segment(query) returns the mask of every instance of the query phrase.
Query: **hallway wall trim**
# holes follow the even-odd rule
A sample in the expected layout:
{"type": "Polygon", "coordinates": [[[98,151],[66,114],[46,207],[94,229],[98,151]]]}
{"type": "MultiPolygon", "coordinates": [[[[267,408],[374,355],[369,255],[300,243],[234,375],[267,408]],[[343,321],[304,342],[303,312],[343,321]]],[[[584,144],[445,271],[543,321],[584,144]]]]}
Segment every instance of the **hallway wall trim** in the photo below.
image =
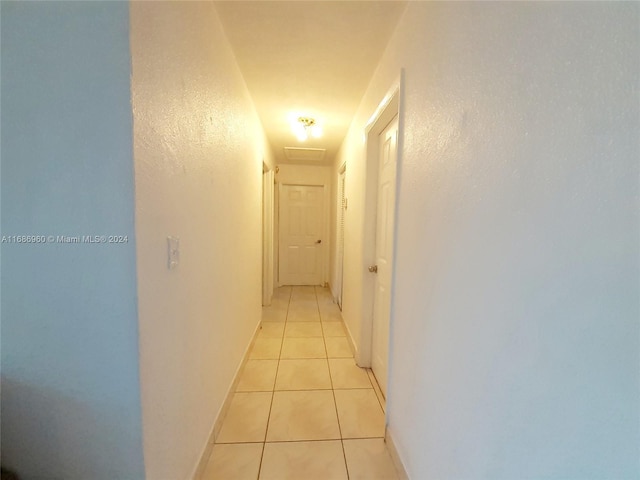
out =
{"type": "Polygon", "coordinates": [[[251,339],[244,352],[240,363],[237,368],[232,381],[225,395],[225,398],[216,416],[216,418],[211,428],[207,442],[203,447],[198,461],[189,477],[192,480],[200,480],[203,474],[210,456],[214,443],[220,432],[223,422],[228,411],[239,381],[257,337],[262,327],[262,320],[257,324],[251,339]]]}
{"type": "Polygon", "coordinates": [[[400,480],[410,480],[406,470],[395,443],[394,438],[387,426],[385,431],[385,435],[384,439],[400,480]]]}
{"type": "MultiPolygon", "coordinates": [[[[375,276],[369,273],[366,267],[375,263],[378,174],[379,153],[378,148],[378,136],[394,117],[398,115],[398,134],[396,186],[394,216],[398,215],[399,182],[402,156],[401,152],[404,123],[402,119],[401,103],[403,73],[401,73],[393,83],[364,127],[366,160],[366,174],[364,224],[363,223],[365,241],[362,246],[362,316],[360,320],[360,334],[355,356],[358,365],[367,368],[371,366],[374,302],[375,276]]],[[[391,312],[393,312],[393,301],[395,277],[395,269],[392,263],[391,300],[391,312]]],[[[395,245],[396,225],[393,229],[393,241],[395,245]]],[[[391,338],[393,327],[393,319],[390,319],[391,328],[390,333],[391,338]]],[[[394,247],[393,259],[396,256],[394,247]]]]}

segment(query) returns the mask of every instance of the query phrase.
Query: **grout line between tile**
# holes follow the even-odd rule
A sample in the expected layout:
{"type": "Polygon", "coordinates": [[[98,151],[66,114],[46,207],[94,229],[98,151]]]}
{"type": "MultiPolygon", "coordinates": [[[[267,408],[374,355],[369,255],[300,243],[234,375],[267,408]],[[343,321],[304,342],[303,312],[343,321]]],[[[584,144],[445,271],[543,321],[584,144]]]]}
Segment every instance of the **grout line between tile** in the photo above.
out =
{"type": "Polygon", "coordinates": [[[332,388],[288,388],[286,389],[279,389],[274,391],[277,392],[294,392],[313,391],[325,391],[332,390],[332,388]]]}
{"type": "MultiPolygon", "coordinates": [[[[276,390],[276,385],[280,364],[282,360],[282,353],[285,336],[286,327],[289,322],[289,315],[293,298],[293,291],[295,287],[292,286],[289,292],[289,296],[287,304],[287,312],[285,317],[283,333],[280,348],[274,381],[271,391],[272,395],[267,422],[267,426],[263,443],[258,474],[258,479],[261,473],[266,447],[266,443],[290,443],[313,442],[323,442],[340,440],[347,479],[351,477],[349,471],[344,444],[344,440],[360,439],[373,439],[384,438],[375,436],[371,437],[365,437],[343,438],[337,407],[337,403],[335,393],[335,388],[331,371],[326,341],[326,336],[320,310],[318,298],[318,287],[314,287],[314,294],[317,310],[321,320],[320,322],[325,353],[325,359],[329,373],[332,394],[334,401],[334,407],[338,424],[339,432],[339,439],[291,440],[280,440],[272,442],[267,442],[267,437],[269,425],[275,394],[278,391],[303,391],[307,390],[318,391],[325,391],[330,389],[279,390],[276,390]]],[[[355,390],[372,389],[381,408],[384,411],[381,401],[376,390],[369,372],[367,370],[367,375],[371,386],[364,388],[348,388],[339,390],[355,390]]],[[[257,443],[255,442],[236,442],[239,443],[257,443]]],[[[302,358],[299,360],[307,360],[310,358],[302,358]]]]}
{"type": "Polygon", "coordinates": [[[254,441],[243,441],[241,442],[222,442],[213,444],[214,446],[217,445],[237,445],[256,444],[261,444],[266,442],[254,441]]]}
{"type": "MultiPolygon", "coordinates": [[[[332,442],[339,441],[342,439],[336,438],[325,438],[321,439],[315,439],[293,440],[285,440],[269,441],[265,443],[274,444],[279,444],[277,443],[284,444],[297,443],[320,442],[332,442]]],[[[379,438],[383,438],[381,437],[376,437],[379,438]]],[[[252,443],[256,443],[258,442],[254,442],[252,443]]]]}
{"type": "Polygon", "coordinates": [[[351,479],[350,478],[350,475],[347,461],[346,456],[346,452],[344,446],[344,439],[341,438],[340,440],[342,448],[344,462],[346,474],[347,474],[347,480],[351,479]]]}
{"type": "Polygon", "coordinates": [[[386,398],[384,406],[380,397],[382,393],[374,373],[371,368],[367,368],[367,376],[368,376],[376,397],[381,408],[386,417],[386,398]],[[375,386],[374,384],[375,381],[375,386]]]}
{"type": "MultiPolygon", "coordinates": [[[[263,442],[232,442],[227,444],[249,444],[262,443],[259,467],[257,477],[259,479],[262,470],[267,443],[290,443],[340,441],[342,449],[343,457],[347,479],[351,478],[347,461],[344,440],[351,440],[377,439],[385,437],[376,436],[358,437],[344,437],[342,431],[337,407],[336,392],[330,365],[326,341],[327,337],[325,331],[323,321],[320,322],[325,355],[324,359],[328,369],[331,388],[295,389],[276,390],[276,386],[280,365],[282,360],[295,360],[282,358],[286,327],[289,322],[289,315],[293,299],[294,287],[290,287],[284,324],[279,353],[277,359],[276,372],[273,383],[270,390],[271,399],[263,442]],[[307,391],[326,391],[331,390],[334,402],[334,406],[339,432],[339,438],[329,439],[297,440],[281,440],[269,442],[267,438],[272,410],[274,401],[275,393],[280,391],[284,392],[307,391]]],[[[362,388],[350,388],[338,389],[342,391],[372,389],[383,412],[385,411],[378,391],[375,384],[377,380],[370,369],[365,369],[370,383],[370,387],[362,388]]],[[[315,306],[320,316],[320,309],[318,297],[318,287],[314,285],[315,306]]],[[[302,358],[299,360],[309,360],[309,358],[302,358]]],[[[253,393],[251,392],[238,392],[241,393],[253,393]]],[[[237,391],[237,386],[234,393],[234,395],[237,391]]]]}
{"type": "Polygon", "coordinates": [[[280,362],[284,339],[284,332],[286,329],[286,325],[290,306],[292,293],[292,288],[289,293],[289,298],[287,304],[287,312],[285,318],[284,327],[282,335],[280,349],[278,357],[278,362],[276,368],[276,372],[273,383],[271,393],[271,399],[267,421],[265,431],[260,463],[258,471],[258,480],[261,473],[262,465],[269,427],[271,414],[274,400],[275,392],[275,385],[276,385],[280,362]]]}
{"type": "Polygon", "coordinates": [[[263,442],[262,444],[262,448],[261,453],[259,466],[257,474],[256,480],[259,480],[260,475],[263,461],[264,457],[264,453],[266,444],[266,442],[263,442]]]}
{"type": "Polygon", "coordinates": [[[317,292],[314,288],[314,292],[316,293],[316,302],[321,321],[322,336],[325,349],[327,366],[329,373],[331,383],[331,387],[332,394],[334,401],[334,406],[339,429],[341,448],[342,448],[343,458],[345,469],[347,476],[347,480],[349,480],[350,476],[347,462],[346,455],[341,427],[340,423],[340,419],[337,408],[337,403],[335,395],[335,389],[333,381],[326,342],[326,337],[324,327],[317,297],[317,292]]]}
{"type": "MultiPolygon", "coordinates": [[[[333,383],[333,375],[331,375],[331,365],[329,362],[329,352],[327,348],[326,336],[324,332],[324,326],[322,323],[322,315],[320,312],[320,306],[318,303],[318,313],[320,316],[320,322],[322,330],[322,340],[324,343],[324,347],[327,354],[327,367],[329,370],[329,378],[331,381],[331,392],[333,396],[333,405],[336,410],[336,417],[338,421],[338,432],[340,432],[340,445],[342,448],[342,459],[344,462],[344,470],[347,474],[347,480],[348,480],[352,477],[349,474],[349,466],[347,463],[347,453],[344,449],[344,440],[342,434],[342,427],[340,424],[340,415],[338,415],[338,403],[336,399],[336,391],[335,386],[333,383]]],[[[317,292],[316,294],[316,303],[317,301],[317,292]]]]}

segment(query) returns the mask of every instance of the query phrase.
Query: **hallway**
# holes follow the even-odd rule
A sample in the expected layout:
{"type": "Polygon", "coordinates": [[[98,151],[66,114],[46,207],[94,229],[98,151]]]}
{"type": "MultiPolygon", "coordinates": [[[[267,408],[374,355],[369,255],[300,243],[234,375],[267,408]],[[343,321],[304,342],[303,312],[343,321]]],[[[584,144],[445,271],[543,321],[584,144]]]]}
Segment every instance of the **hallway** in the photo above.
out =
{"type": "Polygon", "coordinates": [[[384,441],[384,401],[371,371],[356,366],[346,338],[340,312],[327,289],[318,287],[282,287],[276,290],[272,306],[263,308],[262,325],[250,353],[203,476],[203,480],[232,479],[368,479],[398,479],[384,441]]]}
{"type": "Polygon", "coordinates": [[[400,476],[416,480],[640,479],[640,142],[640,2],[219,1],[203,2],[0,2],[2,160],[1,165],[1,465],[23,478],[178,480],[258,478],[371,478],[400,476]],[[321,235],[300,235],[298,247],[319,253],[321,280],[282,280],[281,201],[288,186],[323,187],[322,206],[308,201],[321,215],[321,235]],[[392,244],[388,326],[375,330],[378,254],[378,233],[392,244]],[[397,144],[395,181],[381,189],[381,146],[397,144]],[[323,288],[284,288],[267,310],[273,283],[328,285],[334,299],[345,293],[339,312],[323,288]],[[399,117],[397,140],[381,145],[379,132],[391,104],[399,117]],[[389,401],[383,406],[370,373],[356,368],[352,353],[361,366],[373,366],[389,401]],[[377,202],[395,192],[393,216],[378,215],[377,202]],[[369,360],[387,357],[386,376],[369,360]]]}

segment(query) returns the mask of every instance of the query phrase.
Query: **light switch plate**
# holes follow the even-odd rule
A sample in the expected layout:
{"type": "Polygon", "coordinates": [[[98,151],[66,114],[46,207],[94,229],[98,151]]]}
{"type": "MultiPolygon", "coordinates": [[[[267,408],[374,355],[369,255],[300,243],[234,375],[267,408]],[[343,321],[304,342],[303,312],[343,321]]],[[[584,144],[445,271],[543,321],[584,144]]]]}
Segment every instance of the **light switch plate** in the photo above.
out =
{"type": "Polygon", "coordinates": [[[179,238],[170,236],[167,237],[168,253],[168,267],[170,270],[176,268],[179,263],[179,238]]]}

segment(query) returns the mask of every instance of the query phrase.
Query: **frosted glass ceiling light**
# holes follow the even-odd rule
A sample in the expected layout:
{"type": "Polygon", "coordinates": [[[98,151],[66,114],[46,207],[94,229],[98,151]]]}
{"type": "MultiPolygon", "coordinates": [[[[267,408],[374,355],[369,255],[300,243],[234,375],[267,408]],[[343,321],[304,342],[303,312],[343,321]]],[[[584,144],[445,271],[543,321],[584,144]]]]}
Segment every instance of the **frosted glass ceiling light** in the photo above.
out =
{"type": "Polygon", "coordinates": [[[308,138],[306,130],[303,124],[295,122],[292,126],[293,133],[294,133],[299,141],[304,141],[308,138]]]}
{"type": "Polygon", "coordinates": [[[296,122],[292,125],[292,129],[299,141],[304,141],[308,139],[310,135],[316,138],[320,137],[322,134],[322,129],[316,123],[315,119],[307,117],[299,117],[296,122]]]}
{"type": "Polygon", "coordinates": [[[312,125],[311,128],[311,135],[316,138],[318,138],[322,136],[322,129],[320,126],[316,125],[312,125]]]}

